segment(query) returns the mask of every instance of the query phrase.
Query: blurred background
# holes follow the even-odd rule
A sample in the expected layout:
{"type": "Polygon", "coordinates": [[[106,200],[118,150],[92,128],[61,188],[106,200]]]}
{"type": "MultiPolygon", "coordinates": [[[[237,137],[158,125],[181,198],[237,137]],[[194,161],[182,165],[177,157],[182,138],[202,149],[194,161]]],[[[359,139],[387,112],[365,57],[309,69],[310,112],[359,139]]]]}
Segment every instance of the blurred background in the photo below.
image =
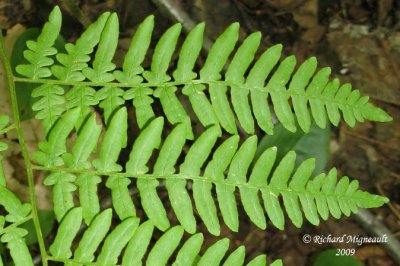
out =
{"type": "MultiPolygon", "coordinates": [[[[400,107],[400,1],[392,0],[201,0],[71,0],[67,1],[39,0],[0,0],[0,25],[6,37],[9,51],[13,50],[15,41],[26,29],[42,26],[54,5],[60,5],[63,13],[62,37],[69,42],[74,42],[87,25],[105,11],[116,11],[120,19],[120,41],[115,62],[119,67],[137,26],[147,15],[155,14],[156,24],[152,40],[157,40],[167,28],[177,22],[183,22],[187,29],[194,23],[205,21],[207,38],[212,41],[232,22],[239,22],[241,26],[240,40],[255,31],[261,31],[263,39],[258,55],[267,48],[278,43],[283,44],[285,57],[294,53],[299,63],[311,56],[316,56],[320,67],[330,66],[334,77],[338,77],[342,83],[349,82],[363,93],[369,95],[374,103],[388,112],[395,120],[390,123],[362,123],[352,129],[343,123],[337,128],[313,131],[310,135],[296,134],[292,135],[282,129],[276,131],[283,138],[263,139],[266,146],[276,145],[286,149],[295,149],[306,157],[316,156],[321,168],[337,166],[340,175],[346,175],[359,180],[362,188],[373,193],[384,195],[392,200],[390,204],[372,211],[373,217],[384,224],[395,238],[400,238],[400,126],[398,122],[400,107]]],[[[272,258],[282,258],[286,265],[315,265],[324,250],[335,248],[355,248],[357,263],[348,265],[377,265],[382,266],[399,265],[381,244],[367,244],[360,246],[353,244],[303,244],[302,239],[303,234],[318,235],[370,235],[377,229],[372,226],[365,226],[365,218],[353,215],[340,221],[330,219],[315,227],[306,222],[302,229],[297,229],[287,220],[285,231],[281,232],[270,226],[264,231],[258,229],[242,214],[240,231],[237,235],[225,228],[221,235],[234,240],[236,246],[245,244],[248,254],[268,253],[272,258]]],[[[5,158],[6,170],[16,176],[16,180],[9,180],[13,189],[23,197],[27,195],[22,158],[18,150],[18,146],[14,145],[5,158]]],[[[50,191],[41,186],[39,175],[37,188],[40,192],[39,206],[42,210],[43,220],[50,228],[48,233],[51,237],[54,220],[46,211],[51,209],[50,191]]],[[[30,144],[33,148],[41,136],[34,121],[27,120],[24,124],[30,144]]],[[[0,113],[7,115],[10,111],[6,87],[1,78],[0,83],[0,113]]],[[[199,61],[200,67],[206,55],[207,45],[203,57],[199,61]]],[[[332,261],[337,265],[346,265],[339,261],[332,261]]],[[[325,266],[333,258],[328,256],[325,266]]],[[[34,238],[31,249],[35,251],[34,238]]],[[[216,241],[210,237],[209,243],[216,241]]]]}

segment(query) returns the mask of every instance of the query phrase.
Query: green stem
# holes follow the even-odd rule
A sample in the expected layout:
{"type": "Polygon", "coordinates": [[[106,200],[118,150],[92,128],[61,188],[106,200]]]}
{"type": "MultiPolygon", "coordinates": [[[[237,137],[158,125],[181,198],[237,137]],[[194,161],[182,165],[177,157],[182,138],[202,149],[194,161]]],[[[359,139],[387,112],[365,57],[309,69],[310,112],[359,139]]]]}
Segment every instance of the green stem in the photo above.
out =
{"type": "Polygon", "coordinates": [[[16,90],[11,67],[10,62],[7,55],[5,47],[4,40],[2,33],[0,35],[0,56],[4,69],[10,94],[12,104],[12,108],[14,119],[15,127],[24,161],[25,164],[29,187],[29,192],[30,200],[32,207],[33,220],[38,241],[43,264],[44,266],[48,266],[46,249],[39,221],[35,190],[35,186],[32,165],[30,159],[28,150],[26,145],[23,131],[21,125],[16,90]]]}
{"type": "Polygon", "coordinates": [[[297,195],[305,192],[313,196],[321,195],[325,198],[331,197],[340,198],[347,201],[352,200],[361,201],[365,199],[364,197],[356,197],[353,195],[336,195],[334,190],[327,193],[321,191],[316,193],[306,189],[300,190],[293,189],[289,187],[281,188],[271,187],[271,185],[266,183],[261,185],[259,184],[252,184],[248,182],[237,182],[227,179],[216,179],[211,177],[181,174],[169,174],[165,175],[153,174],[141,174],[121,172],[107,172],[95,171],[87,169],[75,169],[63,167],[48,167],[33,165],[33,169],[36,170],[52,172],[61,172],[77,174],[84,174],[100,176],[112,176],[136,179],[161,179],[166,180],[170,179],[189,180],[208,183],[212,183],[216,185],[238,187],[240,191],[241,188],[250,189],[255,189],[267,192],[276,196],[283,193],[293,193],[297,195]]]}
{"type": "Polygon", "coordinates": [[[82,261],[71,259],[59,258],[50,256],[49,255],[48,260],[52,261],[61,262],[65,263],[65,265],[72,265],[76,264],[81,265],[95,265],[93,266],[99,265],[95,262],[92,262],[82,261]]]}
{"type": "Polygon", "coordinates": [[[23,224],[29,220],[33,218],[32,215],[29,215],[23,219],[19,221],[14,223],[0,231],[0,235],[2,235],[8,232],[14,228],[18,227],[19,225],[23,224]]]}
{"type": "Polygon", "coordinates": [[[0,131],[0,135],[6,134],[7,132],[13,130],[15,127],[15,125],[13,124],[1,130],[0,131]]]}
{"type": "Polygon", "coordinates": [[[349,104],[347,101],[342,101],[335,98],[337,97],[329,97],[323,94],[317,95],[308,95],[306,91],[300,92],[286,89],[264,86],[266,87],[255,87],[231,81],[221,80],[206,80],[196,79],[185,81],[172,81],[161,83],[152,83],[148,82],[136,84],[135,83],[103,82],[81,81],[65,81],[49,79],[33,79],[17,77],[13,77],[15,82],[22,83],[31,83],[56,85],[65,86],[78,86],[101,87],[113,87],[129,89],[132,88],[152,88],[174,86],[181,86],[201,84],[206,85],[210,85],[214,84],[229,87],[237,87],[244,90],[265,92],[269,94],[284,94],[288,99],[294,96],[298,96],[305,97],[306,100],[315,99],[320,101],[325,104],[330,103],[334,103],[338,105],[341,110],[345,106],[358,109],[362,107],[356,103],[349,104]]]}
{"type": "Polygon", "coordinates": [[[86,28],[92,23],[88,17],[86,16],[75,2],[76,1],[68,0],[63,0],[63,2],[67,5],[69,9],[72,13],[85,28],[86,28]]]}

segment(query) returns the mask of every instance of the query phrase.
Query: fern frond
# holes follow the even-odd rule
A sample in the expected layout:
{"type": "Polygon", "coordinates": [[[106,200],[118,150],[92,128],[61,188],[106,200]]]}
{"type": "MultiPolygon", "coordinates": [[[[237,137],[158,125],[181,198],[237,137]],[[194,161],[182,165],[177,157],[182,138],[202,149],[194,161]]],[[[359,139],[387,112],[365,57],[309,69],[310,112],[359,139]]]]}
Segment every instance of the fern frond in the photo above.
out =
{"type": "MultiPolygon", "coordinates": [[[[149,70],[144,70],[141,65],[148,49],[154,24],[153,17],[149,17],[141,24],[133,38],[121,71],[116,69],[112,61],[118,41],[118,20],[115,14],[105,14],[82,35],[75,46],[71,44],[66,45],[68,55],[62,54],[57,57],[63,66],[53,65],[51,70],[58,79],[74,87],[68,95],[67,108],[82,107],[81,112],[86,115],[88,111],[87,106],[96,105],[100,100],[100,107],[104,109],[105,120],[108,124],[111,115],[127,100],[133,99],[138,124],[141,129],[155,116],[151,105],[154,97],[159,98],[165,115],[171,125],[182,123],[187,126],[187,139],[193,139],[190,119],[176,93],[182,87],[182,93],[188,97],[194,112],[203,126],[218,125],[231,134],[237,134],[236,120],[247,134],[255,134],[255,123],[268,134],[272,134],[273,126],[269,104],[271,104],[278,119],[284,127],[293,132],[299,124],[303,131],[308,132],[313,119],[320,128],[326,127],[328,121],[337,126],[342,116],[349,126],[353,127],[357,121],[362,123],[365,119],[375,121],[390,121],[392,118],[382,110],[369,103],[367,96],[362,96],[358,90],[352,90],[349,84],[340,85],[337,79],[330,81],[330,68],[324,68],[317,71],[317,60],[313,57],[307,60],[296,69],[296,59],[292,55],[279,62],[282,46],[276,45],[265,51],[258,59],[253,59],[260,42],[260,33],[255,33],[249,36],[235,52],[235,47],[238,40],[239,25],[235,22],[219,36],[213,45],[203,67],[198,74],[192,71],[199,55],[204,31],[204,24],[199,24],[187,36],[180,50],[176,69],[169,69],[174,51],[178,49],[177,41],[181,31],[181,24],[176,24],[165,32],[156,45],[149,70]],[[88,55],[99,40],[99,44],[95,53],[95,58],[91,67],[85,67],[89,59],[88,55]],[[232,59],[225,73],[221,73],[224,67],[230,59],[232,53],[232,59]],[[102,86],[101,90],[94,92],[92,85],[102,86]],[[71,65],[72,60],[77,58],[78,62],[71,65]],[[210,98],[206,96],[205,90],[209,92],[210,98]],[[173,78],[169,75],[169,71],[173,72],[173,78]],[[70,73],[67,79],[66,73],[70,73]]],[[[62,89],[58,87],[49,91],[34,94],[46,98],[34,107],[40,112],[39,119],[51,119],[51,126],[55,120],[48,118],[60,115],[62,111],[62,89]]],[[[56,86],[54,80],[46,78],[45,88],[56,86]]],[[[28,76],[34,79],[50,77],[46,76],[28,76]]],[[[54,61],[49,61],[47,65],[52,65],[54,61]]]]}
{"type": "MultiPolygon", "coordinates": [[[[169,67],[170,61],[176,46],[177,41],[182,28],[181,24],[176,24],[165,32],[158,42],[155,48],[154,54],[152,59],[151,70],[143,72],[143,77],[148,81],[152,83],[162,83],[170,81],[171,77],[166,73],[169,67]]],[[[175,86],[169,86],[159,86],[154,92],[154,96],[160,99],[161,104],[166,117],[171,124],[175,125],[182,122],[187,127],[186,133],[188,139],[193,139],[193,135],[191,127],[191,121],[185,110],[175,93],[177,89],[175,86]]]]}
{"type": "MultiPolygon", "coordinates": [[[[231,230],[238,231],[239,225],[236,192],[240,194],[241,202],[247,215],[253,223],[262,229],[266,228],[265,212],[273,224],[280,229],[284,228],[284,209],[295,227],[300,227],[303,223],[303,214],[310,223],[318,226],[320,218],[327,220],[329,211],[335,219],[343,214],[347,216],[363,207],[377,207],[387,202],[386,198],[369,194],[358,189],[358,184],[355,180],[350,183],[347,177],[337,178],[336,170],[332,169],[327,176],[322,174],[313,179],[309,179],[315,168],[315,159],[305,160],[298,168],[294,170],[296,155],[292,150],[280,162],[276,162],[276,148],[269,148],[254,162],[257,146],[257,136],[250,136],[239,146],[239,136],[233,135],[217,146],[220,130],[218,126],[210,127],[199,136],[190,147],[181,165],[176,165],[186,142],[186,125],[180,124],[173,129],[163,142],[161,138],[164,123],[162,117],[153,119],[141,132],[132,145],[130,156],[125,166],[125,172],[121,174],[122,166],[116,164],[121,148],[126,145],[127,115],[125,106],[118,110],[112,118],[104,136],[98,156],[92,163],[97,172],[87,169],[83,171],[84,176],[109,175],[106,185],[111,191],[114,209],[121,220],[136,216],[136,211],[128,187],[131,182],[130,178],[137,178],[137,186],[144,211],[155,226],[164,231],[170,226],[165,209],[157,191],[159,183],[158,179],[165,179],[165,184],[171,204],[179,222],[188,233],[196,232],[196,219],[193,212],[194,207],[187,189],[188,180],[192,180],[193,199],[199,216],[210,232],[215,235],[220,235],[220,225],[217,214],[217,210],[212,193],[214,186],[223,220],[231,230]],[[149,161],[153,154],[159,148],[158,154],[152,173],[149,173],[149,161]],[[262,196],[263,205],[258,196],[259,192],[262,196]],[[278,199],[283,198],[283,207],[278,199]],[[179,167],[179,171],[174,170],[179,167]]],[[[55,186],[52,192],[59,195],[54,198],[56,214],[59,204],[61,217],[73,206],[71,191],[75,190],[73,184],[75,176],[68,173],[52,173],[48,178],[55,186]]],[[[72,155],[76,146],[82,146],[79,154],[86,153],[85,158],[90,154],[97,138],[93,138],[86,147],[74,143],[72,155]]],[[[86,124],[75,142],[79,143],[86,129],[86,124]]],[[[54,127],[54,134],[57,134],[58,123],[64,123],[62,118],[54,127]]],[[[95,127],[94,117],[86,123],[95,127]]],[[[90,190],[94,194],[98,180],[95,182],[90,190]]],[[[85,220],[89,222],[96,212],[92,212],[85,220]]],[[[70,172],[78,171],[78,168],[65,168],[70,172]]],[[[64,159],[72,156],[68,154],[59,156],[64,159]]],[[[69,121],[69,128],[73,127],[73,121],[69,121]]],[[[53,138],[51,131],[49,141],[53,138]]],[[[82,206],[86,205],[83,200],[82,206]]]]}
{"type": "MultiPolygon", "coordinates": [[[[32,257],[26,244],[24,237],[28,234],[27,230],[17,227],[30,219],[31,211],[31,205],[27,203],[22,203],[18,197],[10,190],[6,186],[6,179],[3,168],[3,157],[0,153],[0,206],[4,209],[0,218],[0,238],[1,242],[6,244],[7,248],[10,252],[11,257],[15,265],[33,265],[32,257]]],[[[8,126],[9,120],[8,116],[2,115],[0,117],[0,135],[2,135],[14,127],[12,126],[8,126]]],[[[8,147],[5,142],[0,141],[0,152],[5,151],[8,147]]],[[[3,262],[0,257],[1,266],[3,262]]]]}
{"type": "Polygon", "coordinates": [[[94,48],[98,43],[105,24],[110,14],[109,12],[105,12],[99,17],[96,22],[92,23],[82,34],[77,40],[75,45],[70,43],[66,44],[65,47],[66,53],[59,53],[56,55],[57,61],[62,65],[53,65],[51,69],[54,76],[60,80],[67,81],[83,81],[86,77],[80,72],[87,67],[87,64],[90,60],[90,54],[93,52],[94,48]]]}
{"type": "MultiPolygon", "coordinates": [[[[6,126],[9,124],[9,117],[5,115],[1,115],[0,118],[0,135],[6,134],[9,129],[10,131],[10,128],[6,126]]],[[[0,186],[6,186],[6,177],[4,176],[3,161],[3,157],[0,153],[0,186]]],[[[8,147],[7,143],[0,141],[0,152],[2,152],[8,149],[8,147]]]]}
{"type": "MultiPolygon", "coordinates": [[[[119,82],[126,82],[132,84],[140,84],[143,80],[142,76],[140,76],[144,70],[141,64],[143,61],[150,44],[151,36],[154,26],[154,16],[149,16],[140,24],[134,36],[133,37],[122,67],[122,71],[117,70],[113,72],[115,77],[119,82]]],[[[135,107],[137,120],[139,128],[142,128],[148,122],[156,116],[151,106],[153,99],[150,95],[152,96],[153,90],[149,88],[139,87],[134,87],[124,92],[124,100],[133,100],[133,106],[135,107]]]]}
{"type": "Polygon", "coordinates": [[[3,235],[1,236],[1,240],[3,243],[7,243],[7,247],[10,251],[11,256],[15,265],[28,265],[26,266],[34,265],[30,253],[26,244],[24,238],[28,233],[25,229],[18,228],[14,228],[9,231],[3,235]]]}
{"type": "MultiPolygon", "coordinates": [[[[329,121],[336,126],[342,117],[350,127],[366,119],[374,121],[391,121],[391,117],[382,110],[368,102],[368,98],[347,84],[340,85],[337,79],[330,80],[330,68],[317,69],[317,59],[310,58],[296,68],[296,58],[292,56],[281,59],[282,45],[276,45],[268,49],[256,60],[255,55],[262,39],[260,33],[253,33],[236,49],[239,36],[239,24],[233,23],[215,41],[201,70],[194,71],[203,42],[204,24],[197,25],[184,40],[182,47],[177,47],[182,25],[176,24],[169,28],[155,45],[150,68],[145,70],[142,65],[149,48],[155,20],[151,15],[140,25],[133,38],[121,70],[116,68],[113,59],[118,43],[119,22],[116,14],[105,13],[81,35],[75,44],[66,44],[66,53],[56,55],[57,63],[50,57],[58,52],[52,46],[61,26],[61,15],[57,7],[36,42],[29,43],[25,56],[30,64],[17,67],[17,71],[29,79],[15,78],[17,82],[31,82],[42,84],[34,90],[33,97],[41,97],[32,108],[38,112],[36,118],[43,120],[47,139],[39,143],[39,150],[33,153],[33,158],[39,165],[32,168],[50,172],[43,184],[52,186],[55,215],[60,224],[56,238],[50,247],[51,259],[72,265],[91,264],[94,260],[97,265],[117,264],[120,257],[123,265],[141,265],[155,227],[165,233],[148,253],[147,265],[165,265],[180,244],[185,230],[194,235],[197,225],[197,217],[201,219],[211,234],[219,236],[221,229],[217,213],[219,209],[225,224],[233,231],[239,230],[239,216],[238,205],[242,205],[247,216],[258,227],[264,229],[267,224],[266,215],[277,228],[284,229],[284,211],[297,228],[306,220],[315,225],[331,216],[335,218],[357,212],[359,208],[377,207],[387,202],[387,198],[370,194],[359,189],[357,181],[350,181],[346,176],[338,179],[335,169],[311,179],[315,166],[314,159],[304,161],[295,169],[296,153],[290,152],[280,161],[276,161],[277,148],[268,148],[256,161],[255,154],[257,148],[256,125],[268,134],[273,134],[272,110],[283,127],[291,131],[297,130],[297,125],[307,133],[313,120],[323,129],[329,121]],[[111,193],[113,209],[121,222],[111,231],[112,210],[100,211],[97,187],[103,177],[111,193]],[[128,113],[125,100],[132,100],[140,133],[128,148],[128,113]],[[171,228],[166,209],[159,195],[160,180],[164,181],[170,203],[180,225],[171,228]],[[188,111],[183,106],[181,97],[187,97],[195,115],[206,130],[199,136],[194,136],[188,111]],[[139,225],[131,189],[132,184],[136,183],[142,207],[149,221],[139,225]],[[97,105],[103,109],[104,128],[96,123],[96,116],[91,109],[97,105]],[[75,251],[70,250],[84,222],[88,226],[75,251]],[[166,118],[156,116],[152,106],[156,97],[166,118]],[[125,166],[119,159],[126,146],[130,154],[125,166]],[[238,126],[251,136],[241,140],[238,134],[238,126]],[[75,208],[74,195],[79,187],[79,205],[75,208]],[[163,139],[163,130],[173,126],[172,131],[163,139]],[[175,69],[173,65],[175,51],[179,55],[175,69]],[[226,139],[222,138],[223,130],[232,135],[226,139]],[[68,137],[76,131],[77,138],[68,137]],[[64,96],[64,90],[70,87],[70,91],[64,96]],[[149,161],[155,159],[154,167],[149,161]]],[[[219,240],[196,261],[204,238],[201,234],[196,234],[185,242],[177,253],[175,265],[219,265],[223,261],[229,245],[228,239],[219,240]]],[[[14,222],[26,219],[29,209],[8,193],[4,185],[0,190],[8,201],[0,200],[0,204],[11,214],[2,220],[14,222]]],[[[244,261],[244,247],[239,247],[224,261],[225,265],[242,265],[244,261]]],[[[5,239],[12,248],[20,245],[23,231],[10,232],[14,233],[5,239]]],[[[258,256],[247,265],[266,265],[266,256],[258,256]]]]}
{"type": "MultiPolygon", "coordinates": [[[[119,257],[123,249],[125,249],[122,257],[122,261],[121,265],[142,265],[146,253],[149,251],[146,260],[146,265],[167,265],[173,253],[177,251],[176,259],[171,265],[202,265],[206,266],[213,265],[219,265],[224,260],[224,265],[244,265],[245,257],[245,247],[241,246],[231,253],[227,253],[230,241],[226,238],[216,242],[207,249],[199,259],[199,255],[204,239],[203,234],[199,233],[194,235],[189,238],[179,247],[183,241],[184,229],[180,226],[176,226],[171,228],[162,235],[156,242],[152,248],[149,247],[154,230],[154,225],[149,221],[139,224],[139,218],[126,218],[110,232],[111,222],[111,209],[107,209],[98,214],[83,234],[76,249],[72,252],[72,240],[77,237],[77,233],[82,223],[82,212],[81,208],[73,208],[62,220],[55,239],[50,248],[51,255],[53,260],[70,259],[66,266],[75,265],[88,264],[94,261],[96,265],[116,265],[119,257]],[[101,249],[99,254],[96,258],[94,255],[97,249],[101,249]]],[[[247,265],[266,265],[266,255],[260,255],[249,262],[247,265]]]]}
{"type": "MultiPolygon", "coordinates": [[[[115,64],[111,62],[117,47],[118,42],[119,22],[116,14],[112,13],[108,18],[101,35],[99,43],[92,66],[84,68],[82,71],[86,78],[95,82],[110,82],[114,80],[114,75],[110,72],[115,69],[115,64]]],[[[104,115],[106,123],[108,123],[110,117],[124,101],[122,98],[123,94],[123,90],[119,88],[105,86],[96,92],[95,99],[100,102],[99,106],[104,110],[104,115]]]]}
{"type": "Polygon", "coordinates": [[[38,36],[37,41],[28,41],[26,46],[30,49],[24,52],[24,57],[30,64],[19,65],[16,69],[18,73],[22,75],[33,79],[49,77],[52,75],[49,66],[53,65],[54,61],[50,56],[57,54],[57,49],[53,47],[57,38],[58,38],[61,26],[62,20],[61,13],[60,9],[56,6],[50,14],[49,17],[49,21],[44,25],[40,35],[38,36]]]}
{"type": "MultiPolygon", "coordinates": [[[[27,46],[29,49],[24,52],[24,58],[31,64],[24,64],[16,67],[16,71],[23,76],[33,79],[46,78],[52,76],[50,68],[54,63],[54,60],[50,57],[57,54],[57,50],[54,46],[55,42],[59,35],[62,21],[60,8],[55,7],[49,16],[49,21],[44,26],[36,41],[31,40],[27,42],[27,46]]],[[[37,112],[36,118],[44,121],[45,132],[47,133],[61,114],[65,109],[64,106],[65,100],[63,96],[64,92],[63,88],[57,85],[42,84],[33,90],[32,97],[41,97],[33,106],[33,110],[37,112]]]]}
{"type": "MultiPolygon", "coordinates": [[[[67,54],[61,53],[57,54],[56,59],[63,65],[52,65],[52,72],[59,80],[72,82],[85,80],[85,76],[82,74],[82,70],[87,67],[87,64],[90,60],[90,55],[93,51],[94,48],[98,43],[105,24],[110,14],[108,12],[101,15],[97,21],[90,25],[77,41],[75,45],[70,43],[66,44],[65,47],[67,54]]],[[[78,129],[90,112],[89,106],[97,105],[98,101],[95,97],[95,91],[93,88],[86,86],[73,86],[66,96],[66,102],[67,108],[79,107],[81,111],[81,116],[77,123],[78,129]]]]}

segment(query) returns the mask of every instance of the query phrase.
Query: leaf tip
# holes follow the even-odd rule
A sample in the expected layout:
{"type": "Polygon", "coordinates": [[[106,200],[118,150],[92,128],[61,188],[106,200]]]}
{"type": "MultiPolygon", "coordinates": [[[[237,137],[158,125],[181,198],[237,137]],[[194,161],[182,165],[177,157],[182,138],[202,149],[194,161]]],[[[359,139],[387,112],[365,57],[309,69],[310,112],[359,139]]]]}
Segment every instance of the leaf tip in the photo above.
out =
{"type": "Polygon", "coordinates": [[[393,120],[393,119],[387,112],[380,108],[375,106],[372,104],[370,103],[368,103],[364,105],[362,109],[362,113],[365,118],[371,121],[382,122],[389,122],[393,120]]]}

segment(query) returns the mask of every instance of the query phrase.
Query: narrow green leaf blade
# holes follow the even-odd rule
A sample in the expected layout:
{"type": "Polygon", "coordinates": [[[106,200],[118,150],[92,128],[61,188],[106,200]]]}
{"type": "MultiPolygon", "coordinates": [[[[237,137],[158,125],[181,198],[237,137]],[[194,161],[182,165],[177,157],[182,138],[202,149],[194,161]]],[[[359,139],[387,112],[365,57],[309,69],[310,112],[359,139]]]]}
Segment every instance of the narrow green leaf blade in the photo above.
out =
{"type": "Polygon", "coordinates": [[[191,80],[196,78],[197,74],[192,71],[200,52],[202,47],[205,23],[200,23],[193,28],[189,33],[186,38],[183,44],[180,52],[179,59],[177,64],[177,68],[173,74],[175,81],[179,82],[191,80]]]}
{"type": "Polygon", "coordinates": [[[164,122],[163,117],[159,117],[150,122],[150,123],[147,127],[143,129],[135,141],[129,156],[129,159],[126,165],[126,172],[133,174],[144,174],[148,172],[147,164],[152,154],[154,149],[156,149],[160,146],[161,140],[161,135],[163,127],[164,122]]]}
{"type": "Polygon", "coordinates": [[[267,264],[267,262],[266,255],[260,255],[256,257],[250,261],[247,265],[248,266],[266,266],[267,264]]]}
{"type": "Polygon", "coordinates": [[[183,236],[184,231],[181,226],[176,226],[170,229],[159,238],[150,252],[146,261],[146,265],[151,266],[162,266],[166,265],[170,257],[175,250],[179,244],[183,236]]]}
{"type": "Polygon", "coordinates": [[[302,130],[307,133],[309,130],[311,125],[311,121],[307,105],[307,100],[305,94],[305,89],[309,82],[316,69],[317,65],[317,61],[315,57],[312,57],[307,60],[301,64],[299,68],[293,76],[288,89],[289,92],[293,92],[292,99],[295,114],[297,118],[298,123],[302,130]]]}
{"type": "Polygon", "coordinates": [[[118,258],[123,249],[131,238],[139,224],[139,218],[127,218],[118,225],[115,228],[107,237],[104,243],[101,251],[96,262],[97,265],[104,265],[115,264],[118,262],[118,258]]]}
{"type": "Polygon", "coordinates": [[[212,46],[210,50],[207,58],[205,63],[203,67],[200,71],[200,80],[220,80],[220,72],[223,68],[229,56],[233,50],[238,39],[239,35],[239,23],[233,23],[219,36],[212,46]]]}
{"type": "Polygon", "coordinates": [[[162,35],[155,48],[152,60],[151,67],[151,71],[145,71],[142,76],[148,81],[154,83],[161,83],[169,81],[171,79],[167,72],[176,44],[182,28],[181,24],[177,23],[171,27],[162,35]]]}
{"type": "Polygon", "coordinates": [[[253,117],[248,100],[249,91],[248,89],[238,85],[244,83],[244,75],[247,69],[253,60],[261,39],[261,32],[255,32],[246,38],[242,44],[237,51],[226,73],[225,77],[228,82],[232,82],[236,85],[231,86],[231,99],[233,107],[240,124],[243,128],[248,134],[254,134],[254,122],[253,117]]]}
{"type": "Polygon", "coordinates": [[[77,248],[74,253],[74,259],[81,261],[93,261],[95,257],[94,258],[94,254],[98,247],[106,236],[110,228],[112,219],[112,209],[106,209],[97,215],[90,224],[83,235],[82,239],[81,239],[77,248]]]}
{"type": "Polygon", "coordinates": [[[270,93],[276,115],[279,120],[285,128],[292,132],[296,132],[296,128],[292,111],[290,106],[288,102],[289,96],[285,86],[289,80],[294,69],[296,63],[296,59],[294,56],[290,56],[283,60],[274,74],[271,78],[267,85],[267,89],[270,93]]]}
{"type": "Polygon", "coordinates": [[[63,219],[60,224],[55,238],[49,249],[50,253],[54,256],[60,258],[69,258],[72,256],[71,247],[72,243],[80,228],[82,221],[82,209],[79,207],[70,210],[63,219]]]}
{"type": "Polygon", "coordinates": [[[208,248],[201,258],[200,259],[197,265],[200,266],[219,265],[227,251],[229,247],[229,239],[225,238],[223,239],[218,241],[208,248]]]}
{"type": "Polygon", "coordinates": [[[258,124],[263,131],[272,136],[274,126],[272,120],[268,102],[267,101],[268,95],[268,91],[263,90],[265,82],[268,76],[273,68],[277,63],[281,55],[282,45],[278,44],[266,50],[257,61],[252,68],[246,80],[246,84],[250,89],[250,93],[252,108],[256,119],[258,124]]]}
{"type": "Polygon", "coordinates": [[[93,161],[93,165],[96,169],[98,171],[112,172],[113,171],[121,171],[122,167],[116,163],[118,159],[121,149],[126,146],[127,136],[127,109],[124,107],[122,107],[114,114],[109,124],[101,145],[99,154],[99,158],[93,161]]]}
{"type": "Polygon", "coordinates": [[[233,251],[225,261],[223,265],[224,266],[242,266],[244,262],[245,256],[245,248],[244,246],[240,246],[234,251],[233,251]]]}
{"type": "Polygon", "coordinates": [[[138,266],[142,265],[142,259],[146,252],[151,239],[153,233],[154,227],[150,221],[146,221],[137,228],[126,249],[122,261],[122,266],[138,265],[138,266]]]}
{"type": "Polygon", "coordinates": [[[204,238],[203,234],[199,233],[190,237],[185,243],[179,251],[176,257],[176,258],[175,262],[171,265],[176,266],[180,266],[193,265],[194,262],[199,253],[204,240],[204,238]]]}

